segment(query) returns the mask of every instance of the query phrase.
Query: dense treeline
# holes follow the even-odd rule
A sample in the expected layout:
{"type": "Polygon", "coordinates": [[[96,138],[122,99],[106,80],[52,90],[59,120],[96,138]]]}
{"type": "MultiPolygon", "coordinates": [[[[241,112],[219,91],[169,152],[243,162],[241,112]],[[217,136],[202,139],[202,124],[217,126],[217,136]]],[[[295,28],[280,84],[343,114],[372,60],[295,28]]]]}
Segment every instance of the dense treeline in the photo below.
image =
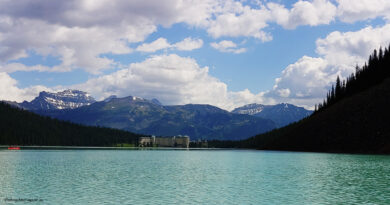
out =
{"type": "Polygon", "coordinates": [[[6,103],[0,102],[0,145],[34,145],[57,146],[115,146],[118,144],[137,144],[138,139],[141,135],[115,129],[107,128],[84,126],[37,115],[33,113],[13,107],[6,103]]]}
{"type": "Polygon", "coordinates": [[[211,148],[238,148],[241,146],[239,146],[241,141],[236,141],[228,140],[224,141],[218,140],[212,140],[208,141],[208,147],[211,148]]]}
{"type": "Polygon", "coordinates": [[[209,143],[209,147],[226,147],[249,148],[268,150],[311,151],[320,152],[366,153],[373,153],[390,154],[390,128],[389,124],[390,114],[390,58],[389,47],[384,50],[380,49],[379,52],[375,51],[370,57],[367,64],[361,68],[357,68],[355,73],[342,82],[338,77],[335,86],[330,90],[326,99],[317,108],[314,114],[298,122],[289,125],[242,141],[238,141],[233,145],[231,141],[223,142],[213,142],[209,143]]]}
{"type": "Polygon", "coordinates": [[[373,54],[369,56],[368,65],[367,63],[362,67],[356,66],[356,72],[351,74],[346,80],[341,81],[339,77],[337,77],[335,87],[333,84],[331,90],[327,94],[327,96],[323,103],[321,103],[315,106],[315,113],[320,112],[344,98],[355,94],[382,82],[386,78],[390,77],[390,46],[384,50],[380,47],[379,52],[374,50],[373,54]]]}

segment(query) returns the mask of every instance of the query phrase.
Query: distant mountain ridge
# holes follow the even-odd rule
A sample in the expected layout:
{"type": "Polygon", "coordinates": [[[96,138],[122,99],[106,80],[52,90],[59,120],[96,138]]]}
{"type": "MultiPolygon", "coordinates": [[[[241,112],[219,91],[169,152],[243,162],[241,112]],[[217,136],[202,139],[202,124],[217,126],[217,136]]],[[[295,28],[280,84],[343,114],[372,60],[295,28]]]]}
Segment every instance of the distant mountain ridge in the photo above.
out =
{"type": "Polygon", "coordinates": [[[155,98],[150,100],[134,96],[131,96],[119,98],[114,95],[110,96],[102,101],[97,101],[85,92],[76,90],[66,90],[56,93],[42,92],[35,99],[30,102],[17,103],[13,102],[8,103],[21,108],[32,111],[38,114],[86,125],[100,126],[121,129],[142,134],[159,135],[189,135],[193,139],[210,139],[239,140],[248,138],[257,134],[265,132],[300,119],[308,115],[305,109],[301,108],[296,111],[298,107],[289,104],[271,105],[251,104],[238,108],[231,112],[209,105],[190,104],[186,105],[175,105],[165,106],[155,98]]]}
{"type": "Polygon", "coordinates": [[[92,104],[97,101],[87,93],[82,91],[69,89],[61,92],[53,93],[43,91],[38,94],[40,95],[30,102],[25,101],[19,104],[19,106],[25,109],[30,110],[41,110],[74,109],[83,106],[92,104]]]}
{"type": "Polygon", "coordinates": [[[137,97],[130,96],[122,98],[112,98],[108,101],[101,101],[88,105],[72,109],[52,110],[54,109],[40,110],[33,110],[39,114],[49,116],[59,119],[87,125],[92,125],[122,129],[125,130],[143,134],[150,134],[163,136],[180,135],[189,135],[191,140],[204,139],[215,139],[236,140],[245,139],[258,133],[262,133],[276,128],[275,123],[271,120],[245,115],[234,114],[211,105],[199,105],[195,104],[168,106],[164,106],[156,100],[149,100],[137,97]]]}
{"type": "Polygon", "coordinates": [[[232,113],[246,114],[266,119],[270,119],[274,121],[278,127],[282,127],[294,122],[298,121],[306,117],[311,115],[313,111],[307,110],[305,108],[296,106],[291,104],[284,103],[273,105],[264,105],[254,103],[256,104],[250,104],[239,107],[233,110],[232,113]]]}

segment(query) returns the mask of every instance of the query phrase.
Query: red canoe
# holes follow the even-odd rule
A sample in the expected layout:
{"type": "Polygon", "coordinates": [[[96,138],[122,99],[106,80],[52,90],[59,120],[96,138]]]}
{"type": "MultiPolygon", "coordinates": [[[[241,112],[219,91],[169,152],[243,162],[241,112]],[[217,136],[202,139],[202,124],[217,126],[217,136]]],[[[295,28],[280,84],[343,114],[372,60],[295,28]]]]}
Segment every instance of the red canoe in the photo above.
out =
{"type": "Polygon", "coordinates": [[[8,150],[20,150],[20,147],[8,147],[8,150]]]}

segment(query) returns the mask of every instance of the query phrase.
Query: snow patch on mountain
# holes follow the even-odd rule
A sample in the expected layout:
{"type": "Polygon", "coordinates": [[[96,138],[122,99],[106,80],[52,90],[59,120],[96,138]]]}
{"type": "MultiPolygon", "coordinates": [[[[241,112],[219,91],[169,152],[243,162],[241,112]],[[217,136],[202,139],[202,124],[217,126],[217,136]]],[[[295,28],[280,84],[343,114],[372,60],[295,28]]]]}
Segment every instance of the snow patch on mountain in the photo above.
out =
{"type": "Polygon", "coordinates": [[[234,113],[243,114],[254,115],[258,113],[262,112],[265,107],[265,105],[253,103],[253,104],[244,105],[244,106],[235,109],[231,112],[234,113]]]}

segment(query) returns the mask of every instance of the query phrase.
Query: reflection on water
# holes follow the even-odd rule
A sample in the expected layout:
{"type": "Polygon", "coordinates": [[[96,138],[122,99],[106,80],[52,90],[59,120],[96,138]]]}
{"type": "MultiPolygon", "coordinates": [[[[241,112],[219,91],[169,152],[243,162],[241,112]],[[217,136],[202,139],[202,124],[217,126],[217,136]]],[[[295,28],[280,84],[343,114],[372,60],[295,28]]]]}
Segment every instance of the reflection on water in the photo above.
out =
{"type": "Polygon", "coordinates": [[[70,204],[224,204],[353,204],[360,203],[386,204],[390,203],[390,156],[356,155],[280,152],[221,150],[219,151],[127,150],[32,150],[14,151],[2,150],[0,154],[0,203],[18,203],[8,199],[37,199],[42,200],[37,202],[32,201],[28,204],[70,204]]]}

